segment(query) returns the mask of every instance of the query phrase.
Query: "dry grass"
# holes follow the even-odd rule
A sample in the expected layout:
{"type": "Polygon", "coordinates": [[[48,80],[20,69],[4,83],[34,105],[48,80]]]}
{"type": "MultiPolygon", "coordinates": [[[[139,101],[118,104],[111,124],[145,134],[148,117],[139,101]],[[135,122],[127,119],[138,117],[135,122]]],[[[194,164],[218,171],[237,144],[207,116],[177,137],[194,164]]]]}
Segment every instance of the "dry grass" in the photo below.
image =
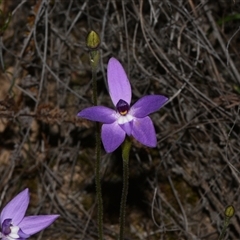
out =
{"type": "MultiPolygon", "coordinates": [[[[3,1],[1,8],[4,14],[12,12],[12,19],[2,38],[0,51],[5,68],[0,74],[0,189],[2,206],[22,189],[29,186],[31,193],[31,203],[29,214],[58,213],[62,216],[56,223],[36,239],[97,239],[96,216],[96,205],[94,181],[94,124],[76,117],[77,112],[91,104],[91,73],[85,41],[87,33],[93,29],[101,35],[101,62],[98,74],[99,102],[104,105],[112,105],[106,89],[106,63],[111,56],[115,56],[123,63],[131,82],[133,90],[133,101],[146,94],[163,94],[171,97],[170,102],[160,111],[152,115],[158,136],[158,145],[156,149],[148,149],[135,143],[131,153],[130,170],[130,185],[127,212],[127,220],[126,239],[217,239],[223,226],[224,208],[231,204],[235,207],[236,212],[227,231],[226,239],[240,239],[240,187],[239,171],[240,143],[240,86],[239,38],[240,34],[240,1],[221,0],[215,1],[200,0],[172,1],[149,0],[115,1],[72,0],[68,1],[45,0],[33,1],[3,1]]],[[[122,170],[120,150],[110,154],[103,153],[102,164],[104,210],[104,225],[105,239],[115,239],[118,232],[118,220],[122,170]]]]}

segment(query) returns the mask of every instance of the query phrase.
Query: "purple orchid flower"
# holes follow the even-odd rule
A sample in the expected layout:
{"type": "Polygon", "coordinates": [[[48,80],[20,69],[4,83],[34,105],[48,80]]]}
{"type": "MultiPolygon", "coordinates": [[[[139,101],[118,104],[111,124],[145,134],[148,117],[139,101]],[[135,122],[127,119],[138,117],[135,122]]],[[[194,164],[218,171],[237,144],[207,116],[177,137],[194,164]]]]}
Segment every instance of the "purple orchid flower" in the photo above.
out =
{"type": "Polygon", "coordinates": [[[1,226],[0,239],[5,240],[12,240],[16,239],[20,240],[24,240],[28,238],[32,235],[42,230],[47,227],[57,219],[60,215],[50,215],[30,216],[24,217],[26,211],[29,204],[29,190],[25,189],[12,199],[3,209],[1,213],[0,218],[1,226]]]}
{"type": "Polygon", "coordinates": [[[167,102],[168,98],[161,95],[151,95],[145,96],[140,99],[131,107],[130,106],[132,94],[130,84],[126,74],[122,66],[118,60],[114,58],[111,58],[108,64],[107,73],[109,93],[116,110],[111,109],[103,106],[95,106],[84,109],[76,115],[86,119],[103,123],[101,133],[102,142],[107,153],[112,152],[121,145],[125,138],[126,134],[133,137],[141,143],[149,147],[156,147],[157,143],[156,135],[152,120],[147,116],[150,114],[158,110],[167,102]]]}

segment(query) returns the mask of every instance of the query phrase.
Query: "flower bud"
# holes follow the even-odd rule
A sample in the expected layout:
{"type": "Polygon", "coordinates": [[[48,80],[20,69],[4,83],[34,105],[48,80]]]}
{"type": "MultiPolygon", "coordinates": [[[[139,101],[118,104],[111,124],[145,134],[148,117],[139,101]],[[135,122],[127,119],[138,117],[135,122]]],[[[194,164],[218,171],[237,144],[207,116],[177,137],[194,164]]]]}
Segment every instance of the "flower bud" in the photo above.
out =
{"type": "Polygon", "coordinates": [[[234,207],[232,205],[228,205],[230,206],[226,207],[225,212],[225,216],[229,218],[230,218],[234,215],[235,211],[234,207]]]}
{"type": "Polygon", "coordinates": [[[98,34],[94,31],[93,30],[91,31],[90,32],[87,37],[86,42],[87,47],[91,50],[94,50],[99,47],[100,43],[100,38],[98,34]]]}

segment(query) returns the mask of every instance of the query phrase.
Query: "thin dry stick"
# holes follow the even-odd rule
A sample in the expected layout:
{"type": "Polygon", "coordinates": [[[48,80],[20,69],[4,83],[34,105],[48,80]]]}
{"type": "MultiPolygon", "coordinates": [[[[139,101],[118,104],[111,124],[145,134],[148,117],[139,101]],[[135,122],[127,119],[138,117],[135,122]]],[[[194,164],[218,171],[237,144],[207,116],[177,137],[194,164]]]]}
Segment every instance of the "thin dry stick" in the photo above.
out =
{"type": "Polygon", "coordinates": [[[123,18],[124,23],[125,35],[126,40],[127,56],[127,72],[129,75],[129,44],[128,31],[127,22],[125,9],[124,2],[126,1],[122,0],[121,2],[122,2],[123,18]]]}
{"type": "MultiPolygon", "coordinates": [[[[208,5],[207,5],[205,0],[201,0],[202,3],[206,12],[208,18],[213,28],[215,35],[219,42],[224,52],[225,52],[225,43],[224,43],[222,38],[217,27],[215,20],[214,20],[210,10],[209,9],[208,5]]],[[[240,84],[240,75],[235,65],[230,56],[229,56],[228,60],[229,64],[232,69],[232,70],[235,75],[236,79],[240,84]]]]}
{"type": "Polygon", "coordinates": [[[229,57],[230,59],[228,48],[229,50],[229,46],[232,40],[240,30],[240,26],[237,31],[232,35],[228,42],[226,47],[227,61],[227,65],[229,65],[229,57]]]}
{"type": "MultiPolygon", "coordinates": [[[[35,104],[34,112],[38,111],[37,110],[37,107],[39,103],[42,90],[43,79],[45,74],[45,68],[46,67],[43,67],[41,80],[40,81],[40,87],[38,93],[37,100],[35,104]]],[[[21,143],[18,147],[17,153],[16,156],[18,156],[22,148],[28,137],[30,132],[31,126],[31,121],[28,125],[26,132],[23,138],[21,143]]],[[[36,38],[36,26],[40,17],[41,16],[39,16],[42,9],[43,7],[44,9],[45,4],[47,4],[44,0],[41,4],[41,6],[39,9],[37,16],[35,20],[35,26],[33,30],[33,35],[36,43],[37,43],[36,38]]],[[[47,36],[45,35],[46,40],[45,38],[44,52],[43,65],[45,66],[46,62],[47,46],[47,40],[46,42],[47,36]]],[[[45,26],[49,25],[48,24],[48,15],[47,10],[46,8],[45,15],[45,26]]],[[[12,88],[15,84],[15,80],[14,80],[9,90],[9,93],[12,89],[12,88]]],[[[41,56],[40,51],[37,44],[36,45],[36,49],[38,50],[39,56],[41,56]]],[[[45,34],[48,33],[48,27],[46,27],[45,32],[45,34]]]]}

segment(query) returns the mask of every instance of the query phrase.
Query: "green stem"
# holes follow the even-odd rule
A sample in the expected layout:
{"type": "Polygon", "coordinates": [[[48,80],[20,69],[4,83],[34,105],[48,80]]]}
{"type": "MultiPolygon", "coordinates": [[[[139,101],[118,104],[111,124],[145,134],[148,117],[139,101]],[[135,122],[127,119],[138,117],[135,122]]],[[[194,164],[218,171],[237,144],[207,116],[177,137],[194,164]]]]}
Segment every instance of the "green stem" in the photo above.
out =
{"type": "Polygon", "coordinates": [[[230,222],[230,220],[233,216],[235,212],[234,206],[232,205],[230,205],[226,207],[225,210],[224,214],[225,214],[224,224],[223,229],[219,237],[219,240],[222,240],[223,239],[226,232],[228,226],[230,222]]]}
{"type": "Polygon", "coordinates": [[[219,237],[219,240],[222,240],[223,239],[225,234],[230,221],[230,218],[225,218],[224,225],[224,226],[221,233],[219,237]]]}
{"type": "MultiPolygon", "coordinates": [[[[99,240],[103,240],[103,203],[102,199],[101,180],[100,169],[101,163],[100,158],[101,160],[101,143],[100,128],[100,124],[96,123],[96,153],[95,172],[95,176],[96,192],[97,196],[98,214],[98,232],[99,240]]],[[[90,58],[92,70],[93,91],[93,103],[96,107],[97,103],[97,70],[99,59],[99,51],[97,50],[93,50],[95,51],[90,51],[90,58]]]]}
{"type": "Polygon", "coordinates": [[[100,159],[101,157],[101,148],[100,129],[100,124],[98,123],[96,123],[97,130],[96,133],[96,153],[95,172],[95,179],[96,189],[98,208],[98,228],[99,240],[103,240],[103,203],[102,199],[101,180],[100,169],[101,163],[100,159]]]}
{"type": "Polygon", "coordinates": [[[93,50],[95,51],[90,51],[90,58],[92,70],[93,87],[93,103],[96,107],[97,103],[97,68],[99,60],[99,55],[100,55],[98,50],[93,50]]]}
{"type": "Polygon", "coordinates": [[[124,238],[125,221],[126,209],[126,205],[128,190],[129,169],[129,164],[128,166],[129,160],[129,155],[131,147],[131,143],[129,139],[127,138],[126,138],[123,144],[122,149],[123,167],[123,187],[121,200],[120,211],[120,219],[119,221],[120,223],[119,240],[123,240],[124,238]]]}

